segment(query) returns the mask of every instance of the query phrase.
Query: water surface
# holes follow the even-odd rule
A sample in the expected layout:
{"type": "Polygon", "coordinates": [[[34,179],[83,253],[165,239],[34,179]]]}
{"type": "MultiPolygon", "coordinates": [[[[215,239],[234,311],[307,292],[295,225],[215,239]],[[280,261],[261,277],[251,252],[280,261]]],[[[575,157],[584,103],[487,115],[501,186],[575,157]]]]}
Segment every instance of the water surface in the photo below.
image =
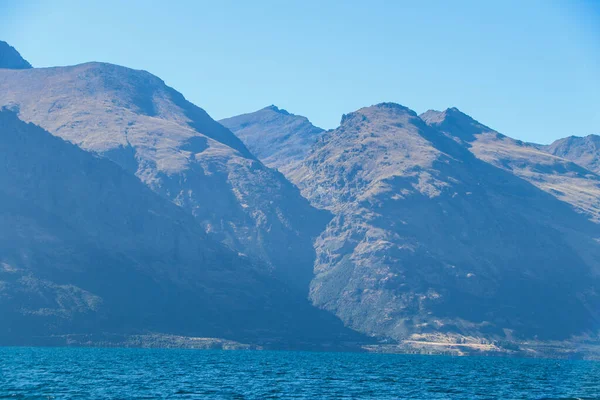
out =
{"type": "Polygon", "coordinates": [[[217,351],[150,349],[30,348],[0,348],[0,398],[67,399],[100,399],[104,398],[139,399],[162,398],[187,399],[339,398],[426,399],[469,398],[481,399],[502,398],[514,399],[547,398],[600,398],[600,362],[472,357],[459,358],[436,356],[336,353],[249,351],[217,351]]]}

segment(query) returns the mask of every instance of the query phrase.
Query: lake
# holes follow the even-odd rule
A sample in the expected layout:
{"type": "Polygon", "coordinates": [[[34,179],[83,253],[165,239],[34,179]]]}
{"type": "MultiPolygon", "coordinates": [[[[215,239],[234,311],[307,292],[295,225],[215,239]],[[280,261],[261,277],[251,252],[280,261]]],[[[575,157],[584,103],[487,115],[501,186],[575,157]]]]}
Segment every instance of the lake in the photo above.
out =
{"type": "Polygon", "coordinates": [[[600,362],[476,357],[456,357],[352,353],[326,353],[259,351],[218,351],[150,349],[46,348],[0,348],[0,398],[55,399],[69,398],[86,399],[118,398],[233,399],[294,398],[379,398],[384,399],[509,398],[600,398],[600,362]]]}

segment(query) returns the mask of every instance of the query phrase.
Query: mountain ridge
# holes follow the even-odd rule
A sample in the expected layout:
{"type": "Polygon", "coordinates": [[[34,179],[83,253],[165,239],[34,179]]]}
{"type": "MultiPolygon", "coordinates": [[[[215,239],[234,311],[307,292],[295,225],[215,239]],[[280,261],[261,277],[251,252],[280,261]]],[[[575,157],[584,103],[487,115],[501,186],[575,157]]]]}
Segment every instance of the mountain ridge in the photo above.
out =
{"type": "Polygon", "coordinates": [[[573,136],[557,140],[551,144],[546,146],[539,146],[542,150],[554,155],[567,159],[580,165],[600,175],[600,135],[591,134],[583,137],[573,136]]]}
{"type": "MultiPolygon", "coordinates": [[[[343,115],[339,127],[326,131],[275,105],[218,122],[151,73],[106,63],[92,62],[69,67],[0,69],[0,106],[13,111],[0,111],[0,156],[3,160],[0,243],[0,313],[11,326],[61,338],[118,338],[123,344],[134,338],[181,343],[182,337],[211,337],[206,346],[280,343],[329,346],[348,341],[368,343],[362,335],[397,344],[403,351],[460,346],[478,351],[503,353],[523,343],[596,343],[600,328],[600,216],[600,176],[586,165],[589,153],[574,144],[560,157],[544,146],[521,142],[491,129],[456,108],[420,113],[393,102],[375,104],[343,115]]],[[[7,340],[11,333],[0,329],[0,340],[7,340]]]]}
{"type": "Polygon", "coordinates": [[[313,258],[312,239],[326,222],[328,216],[312,207],[282,175],[264,166],[233,133],[215,121],[202,109],[191,104],[178,92],[150,73],[109,64],[93,62],[75,66],[20,70],[0,70],[0,104],[16,111],[21,119],[32,122],[86,150],[105,156],[136,176],[156,192],[188,211],[198,219],[206,231],[230,247],[256,260],[303,290],[311,279],[313,258]]]}
{"type": "Polygon", "coordinates": [[[565,202],[572,205],[577,211],[589,216],[593,221],[600,221],[600,177],[596,173],[577,163],[555,155],[545,150],[538,145],[525,143],[506,136],[482,124],[455,108],[450,113],[446,111],[435,116],[431,113],[424,115],[424,121],[445,134],[462,142],[478,158],[512,173],[565,202]]]}
{"type": "Polygon", "coordinates": [[[30,63],[24,59],[16,49],[5,42],[0,40],[0,69],[31,69],[32,67],[30,63]]]}
{"type": "Polygon", "coordinates": [[[585,310],[598,308],[589,280],[600,272],[598,238],[600,227],[572,210],[571,206],[510,172],[478,158],[463,141],[429,126],[411,110],[397,104],[383,103],[346,114],[339,128],[324,133],[292,179],[316,207],[329,210],[336,215],[314,245],[317,249],[316,276],[311,286],[311,297],[315,305],[335,313],[349,326],[371,335],[392,337],[397,340],[422,340],[437,332],[451,341],[466,336],[504,340],[532,337],[558,338],[598,330],[598,315],[585,310]],[[566,318],[560,330],[547,313],[542,312],[551,298],[556,318],[566,318]],[[556,292],[557,283],[564,284],[565,278],[574,287],[587,287],[568,293],[556,292]],[[512,309],[498,309],[498,304],[511,304],[520,297],[528,299],[512,309]],[[591,297],[575,306],[574,293],[581,290],[591,297]],[[567,278],[564,266],[570,263],[574,276],[567,278]]]}
{"type": "Polygon", "coordinates": [[[331,316],[316,312],[304,297],[291,290],[287,284],[207,235],[198,223],[183,210],[154,192],[136,178],[109,160],[85,151],[33,125],[22,122],[12,112],[0,111],[0,184],[0,218],[3,222],[0,233],[0,314],[4,323],[0,328],[0,342],[18,344],[43,343],[57,335],[84,335],[102,332],[129,336],[148,332],[245,340],[270,346],[300,346],[307,342],[317,345],[345,338],[360,340],[359,336],[347,331],[331,316]]]}

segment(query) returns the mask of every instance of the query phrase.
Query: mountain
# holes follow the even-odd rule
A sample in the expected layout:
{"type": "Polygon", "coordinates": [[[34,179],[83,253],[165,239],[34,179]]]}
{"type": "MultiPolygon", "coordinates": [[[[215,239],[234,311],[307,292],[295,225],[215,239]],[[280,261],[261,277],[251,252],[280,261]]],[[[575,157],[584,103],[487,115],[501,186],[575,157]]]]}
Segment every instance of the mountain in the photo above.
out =
{"type": "Polygon", "coordinates": [[[257,156],[265,165],[278,170],[287,176],[303,161],[312,146],[324,130],[311,124],[307,118],[288,113],[287,111],[272,105],[257,111],[221,120],[219,122],[228,128],[240,138],[253,154],[257,156]]]}
{"type": "Polygon", "coordinates": [[[582,166],[556,155],[549,154],[537,145],[522,142],[503,135],[482,124],[455,108],[451,108],[442,112],[430,110],[420,116],[425,122],[460,143],[464,144],[476,157],[523,179],[554,196],[560,200],[572,205],[577,211],[589,216],[593,221],[600,222],[600,176],[582,166]]]}
{"type": "Polygon", "coordinates": [[[125,335],[153,333],[234,339],[270,345],[317,344],[357,337],[347,332],[335,318],[313,308],[305,298],[249,260],[212,239],[187,212],[152,191],[137,178],[109,160],[84,151],[36,126],[22,122],[12,112],[2,111],[0,115],[0,305],[0,344],[45,344],[62,335],[94,334],[107,333],[125,335]]]}
{"type": "Polygon", "coordinates": [[[595,173],[600,174],[600,136],[596,135],[589,135],[585,137],[580,137],[572,136],[558,140],[547,146],[541,146],[541,149],[549,153],[572,161],[595,173]]]}
{"type": "Polygon", "coordinates": [[[7,43],[3,41],[0,41],[0,69],[28,69],[32,68],[31,64],[21,57],[18,51],[7,43]]]}
{"type": "MultiPolygon", "coordinates": [[[[597,289],[600,282],[600,226],[567,203],[521,177],[528,168],[511,159],[508,166],[495,166],[494,158],[484,156],[491,152],[511,152],[513,144],[496,135],[495,149],[487,150],[476,140],[482,128],[469,120],[468,129],[446,133],[455,121],[433,113],[420,117],[410,109],[394,103],[382,103],[344,115],[339,127],[322,135],[302,165],[291,177],[315,206],[331,211],[335,216],[315,243],[317,258],[310,295],[315,305],[336,314],[348,326],[370,335],[434,346],[472,341],[476,347],[491,340],[563,340],[578,335],[596,335],[600,327],[600,298],[597,289]]],[[[564,173],[578,182],[582,175],[594,175],[562,160],[559,164],[575,169],[564,173]]],[[[530,149],[521,147],[519,158],[530,149]]]]}
{"type": "MultiPolygon", "coordinates": [[[[120,336],[119,343],[150,342],[198,343],[282,347],[330,346],[348,341],[365,343],[365,338],[342,325],[411,352],[464,348],[493,352],[533,343],[599,342],[600,320],[600,178],[588,156],[592,151],[533,145],[506,137],[454,108],[420,114],[395,103],[382,103],[344,115],[338,128],[325,132],[302,117],[273,106],[218,122],[151,73],[98,62],[66,67],[36,68],[0,68],[0,138],[0,321],[0,343],[29,344],[58,338],[76,343],[107,343],[107,337],[120,336]]],[[[2,66],[26,63],[11,46],[0,46],[2,66]]]]}
{"type": "Polygon", "coordinates": [[[52,133],[79,146],[108,158],[136,176],[156,192],[191,213],[213,237],[251,258],[306,293],[315,256],[312,241],[328,221],[328,215],[311,207],[295,187],[279,173],[266,167],[254,157],[237,137],[210,117],[205,111],[189,102],[179,93],[152,74],[115,65],[94,62],[70,67],[38,68],[23,70],[0,70],[0,104],[18,113],[20,119],[37,124],[52,133]]]}

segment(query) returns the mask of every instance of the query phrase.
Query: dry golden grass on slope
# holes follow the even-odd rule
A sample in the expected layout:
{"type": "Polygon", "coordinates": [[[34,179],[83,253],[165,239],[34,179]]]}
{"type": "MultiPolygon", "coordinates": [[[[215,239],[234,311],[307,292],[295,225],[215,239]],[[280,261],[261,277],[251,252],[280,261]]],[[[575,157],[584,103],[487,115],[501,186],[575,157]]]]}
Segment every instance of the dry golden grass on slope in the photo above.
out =
{"type": "Polygon", "coordinates": [[[507,137],[500,137],[494,132],[489,132],[477,136],[470,149],[478,158],[495,166],[509,171],[563,201],[572,205],[579,212],[587,214],[595,222],[600,222],[600,177],[593,173],[567,160],[544,152],[531,145],[524,144],[507,137]]]}

